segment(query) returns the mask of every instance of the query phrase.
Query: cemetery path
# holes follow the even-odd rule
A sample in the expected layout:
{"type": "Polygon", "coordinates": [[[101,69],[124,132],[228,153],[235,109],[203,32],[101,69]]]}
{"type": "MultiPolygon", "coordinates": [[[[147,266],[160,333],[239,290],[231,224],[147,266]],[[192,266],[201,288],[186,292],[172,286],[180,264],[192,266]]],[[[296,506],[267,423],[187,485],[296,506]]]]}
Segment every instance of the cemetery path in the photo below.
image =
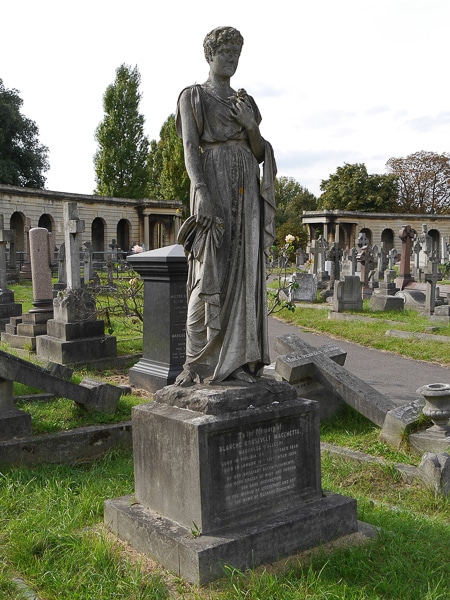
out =
{"type": "Polygon", "coordinates": [[[303,340],[315,348],[329,343],[332,339],[347,355],[344,367],[354,375],[388,397],[397,404],[401,405],[423,396],[415,392],[419,387],[433,383],[450,383],[450,369],[445,367],[425,362],[405,358],[395,354],[364,347],[355,343],[345,341],[321,334],[308,332],[300,327],[286,323],[275,317],[269,317],[269,342],[271,361],[275,360],[278,354],[273,348],[277,337],[289,333],[300,336],[303,340]]]}

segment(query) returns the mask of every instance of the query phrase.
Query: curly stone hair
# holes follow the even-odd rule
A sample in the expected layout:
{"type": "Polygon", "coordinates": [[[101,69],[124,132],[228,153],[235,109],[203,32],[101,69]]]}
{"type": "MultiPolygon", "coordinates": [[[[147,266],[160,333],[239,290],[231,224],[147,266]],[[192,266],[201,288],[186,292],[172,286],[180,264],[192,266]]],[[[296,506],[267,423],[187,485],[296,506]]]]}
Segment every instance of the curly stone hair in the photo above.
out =
{"type": "Polygon", "coordinates": [[[203,44],[204,52],[206,60],[209,62],[215,51],[223,44],[227,42],[230,42],[238,47],[240,52],[241,51],[244,41],[243,37],[237,29],[227,26],[223,26],[216,28],[206,35],[203,44]]]}

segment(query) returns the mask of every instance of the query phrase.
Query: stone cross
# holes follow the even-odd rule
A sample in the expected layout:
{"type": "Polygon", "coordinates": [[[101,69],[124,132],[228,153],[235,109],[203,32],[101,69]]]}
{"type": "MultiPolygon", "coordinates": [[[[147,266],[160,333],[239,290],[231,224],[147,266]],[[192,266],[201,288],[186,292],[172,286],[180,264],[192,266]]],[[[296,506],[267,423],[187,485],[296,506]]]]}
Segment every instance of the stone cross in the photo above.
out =
{"type": "Polygon", "coordinates": [[[58,268],[58,283],[62,285],[62,286],[66,286],[67,282],[66,260],[65,255],[65,243],[63,242],[60,246],[57,254],[58,268]]]}
{"type": "Polygon", "coordinates": [[[385,271],[387,267],[387,257],[385,244],[383,243],[380,250],[378,254],[377,267],[377,279],[382,279],[385,271]]]}
{"type": "Polygon", "coordinates": [[[316,250],[316,254],[315,258],[317,259],[317,274],[319,279],[327,278],[328,274],[325,270],[325,254],[327,250],[328,245],[324,237],[320,236],[317,241],[316,250]]]}
{"type": "Polygon", "coordinates": [[[67,288],[76,290],[81,288],[79,251],[81,234],[85,228],[85,221],[79,219],[77,202],[68,202],[63,204],[63,211],[64,233],[66,261],[67,275],[67,288]]]}
{"type": "Polygon", "coordinates": [[[433,242],[432,237],[428,234],[427,225],[423,223],[422,228],[422,232],[417,237],[419,243],[421,247],[420,254],[420,262],[418,266],[426,267],[431,257],[433,242]]]}
{"type": "Polygon", "coordinates": [[[316,348],[311,346],[294,334],[287,334],[277,338],[275,345],[275,351],[282,355],[277,358],[275,370],[282,378],[293,385],[307,377],[315,379],[325,388],[334,392],[345,402],[376,424],[382,427],[387,412],[395,408],[396,404],[391,400],[352,374],[342,366],[345,360],[346,353],[333,344],[316,348]]]}
{"type": "Polygon", "coordinates": [[[426,273],[425,280],[427,285],[425,305],[426,309],[429,314],[434,314],[435,309],[436,297],[436,285],[437,281],[442,280],[442,275],[438,271],[437,267],[439,262],[438,256],[434,255],[429,259],[429,265],[431,262],[431,272],[426,273]]]}
{"type": "Polygon", "coordinates": [[[418,271],[420,268],[420,259],[421,245],[418,239],[417,239],[413,247],[413,251],[415,255],[415,266],[418,271]]]}
{"type": "Polygon", "coordinates": [[[340,277],[340,260],[343,254],[343,250],[339,247],[338,243],[334,242],[329,249],[326,254],[327,259],[333,263],[332,269],[331,280],[331,285],[334,285],[334,281],[339,281],[340,277]]]}
{"type": "Polygon", "coordinates": [[[441,263],[445,263],[449,260],[449,256],[447,238],[446,236],[442,236],[441,241],[441,263]]]}
{"type": "Polygon", "coordinates": [[[396,262],[397,258],[397,250],[394,248],[393,248],[389,251],[388,256],[388,268],[389,270],[393,270],[393,268],[396,262]]]}
{"type": "Polygon", "coordinates": [[[410,281],[415,281],[411,274],[410,260],[412,241],[417,232],[409,225],[404,225],[399,231],[399,237],[402,242],[401,258],[400,263],[400,274],[396,281],[396,285],[400,290],[404,289],[406,283],[410,281]]]}
{"type": "Polygon", "coordinates": [[[368,238],[367,237],[364,232],[360,232],[358,235],[357,242],[357,246],[361,249],[367,246],[369,242],[368,238]]]}
{"type": "Polygon", "coordinates": [[[355,276],[357,268],[357,256],[358,252],[356,248],[357,247],[352,247],[350,256],[351,264],[351,276],[355,276]]]}
{"type": "Polygon", "coordinates": [[[93,269],[92,250],[92,243],[88,241],[83,243],[85,249],[83,254],[84,268],[84,283],[87,285],[94,277],[93,269]]]}
{"type": "Polygon", "coordinates": [[[375,263],[374,253],[371,247],[366,247],[362,248],[357,257],[357,259],[361,265],[361,280],[363,283],[364,287],[367,287],[369,279],[369,275],[370,271],[374,269],[375,263]]]}
{"type": "Polygon", "coordinates": [[[318,253],[316,240],[312,240],[311,242],[310,251],[311,263],[309,272],[311,273],[309,274],[317,274],[317,269],[318,253]]]}

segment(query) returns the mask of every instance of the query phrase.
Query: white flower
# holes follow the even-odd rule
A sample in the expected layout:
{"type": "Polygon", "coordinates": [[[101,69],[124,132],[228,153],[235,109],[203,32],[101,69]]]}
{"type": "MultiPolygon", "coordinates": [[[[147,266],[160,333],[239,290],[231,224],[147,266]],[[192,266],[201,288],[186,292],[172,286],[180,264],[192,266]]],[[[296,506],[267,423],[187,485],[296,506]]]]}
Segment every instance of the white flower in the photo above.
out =
{"type": "Polygon", "coordinates": [[[295,241],[295,236],[288,234],[287,236],[286,234],[285,241],[286,243],[290,244],[295,241]]]}
{"type": "Polygon", "coordinates": [[[132,252],[135,253],[140,253],[144,250],[143,249],[141,246],[137,245],[136,245],[132,247],[132,252]]]}

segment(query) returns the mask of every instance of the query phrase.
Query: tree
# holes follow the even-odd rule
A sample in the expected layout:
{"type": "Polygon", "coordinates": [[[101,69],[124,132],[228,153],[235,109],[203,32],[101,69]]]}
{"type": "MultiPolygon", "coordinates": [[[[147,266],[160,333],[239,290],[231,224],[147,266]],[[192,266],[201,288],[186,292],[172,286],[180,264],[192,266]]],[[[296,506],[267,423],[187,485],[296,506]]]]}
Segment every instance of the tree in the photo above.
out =
{"type": "Polygon", "coordinates": [[[400,212],[412,213],[435,214],[450,212],[450,154],[445,153],[439,154],[432,152],[420,151],[403,158],[390,158],[387,163],[387,169],[397,177],[399,182],[398,195],[398,204],[400,212]]]}
{"type": "Polygon", "coordinates": [[[17,89],[6,89],[2,79],[0,80],[0,183],[10,185],[35,188],[44,188],[46,179],[44,173],[49,170],[48,155],[48,148],[38,141],[39,131],[35,122],[22,115],[20,111],[23,102],[17,89]]]}
{"type": "Polygon", "coordinates": [[[294,244],[296,248],[300,246],[305,246],[307,242],[307,231],[302,222],[302,212],[305,210],[315,210],[317,207],[317,198],[292,177],[281,176],[276,178],[274,188],[275,188],[276,212],[275,219],[277,243],[279,247],[284,246],[286,235],[290,234],[298,238],[294,244]]]}
{"type": "Polygon", "coordinates": [[[146,196],[148,181],[147,161],[149,146],[148,138],[144,134],[144,117],[139,112],[139,105],[141,98],[139,90],[141,78],[136,65],[133,69],[123,63],[116,71],[116,75],[114,83],[108,86],[103,98],[104,119],[98,126],[95,133],[95,138],[100,146],[94,157],[97,187],[95,194],[107,196],[131,198],[142,198],[146,196]]]}
{"type": "Polygon", "coordinates": [[[331,175],[328,180],[322,180],[320,187],[323,193],[319,198],[319,204],[322,209],[373,212],[398,212],[398,207],[396,203],[397,193],[397,176],[393,174],[383,175],[375,174],[369,175],[364,164],[351,164],[345,163],[343,167],[338,167],[335,174],[331,175]]]}
{"type": "Polygon", "coordinates": [[[176,131],[175,116],[171,113],[160,130],[160,141],[152,140],[150,144],[150,152],[148,158],[149,179],[148,196],[152,198],[159,199],[182,200],[186,214],[189,214],[190,181],[185,166],[183,144],[176,131]]]}

